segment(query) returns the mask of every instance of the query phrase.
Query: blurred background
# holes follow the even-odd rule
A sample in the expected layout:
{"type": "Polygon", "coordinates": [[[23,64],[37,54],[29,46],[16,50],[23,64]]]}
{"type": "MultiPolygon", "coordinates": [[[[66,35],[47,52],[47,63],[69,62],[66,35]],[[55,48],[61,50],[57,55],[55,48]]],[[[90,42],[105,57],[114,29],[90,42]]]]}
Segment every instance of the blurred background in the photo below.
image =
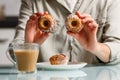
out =
{"type": "Polygon", "coordinates": [[[6,58],[6,54],[5,54],[9,44],[13,39],[15,32],[15,27],[17,26],[18,22],[19,11],[21,3],[21,1],[19,0],[0,0],[0,65],[3,64],[7,64],[12,63],[6,58]]]}
{"type": "Polygon", "coordinates": [[[16,26],[17,22],[17,20],[19,13],[20,4],[21,4],[20,0],[0,0],[0,26],[3,27],[11,27],[16,26]],[[10,23],[10,24],[9,25],[9,23],[10,23]]]}

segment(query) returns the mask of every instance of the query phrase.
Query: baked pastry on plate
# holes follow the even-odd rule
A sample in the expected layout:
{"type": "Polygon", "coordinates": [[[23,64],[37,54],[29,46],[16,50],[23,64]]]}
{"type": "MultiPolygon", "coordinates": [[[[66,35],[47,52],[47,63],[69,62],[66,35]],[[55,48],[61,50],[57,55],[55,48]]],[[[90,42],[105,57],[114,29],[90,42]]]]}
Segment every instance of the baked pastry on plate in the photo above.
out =
{"type": "Polygon", "coordinates": [[[57,54],[52,56],[49,58],[49,60],[51,65],[67,65],[69,60],[68,58],[69,57],[64,54],[57,54]]]}

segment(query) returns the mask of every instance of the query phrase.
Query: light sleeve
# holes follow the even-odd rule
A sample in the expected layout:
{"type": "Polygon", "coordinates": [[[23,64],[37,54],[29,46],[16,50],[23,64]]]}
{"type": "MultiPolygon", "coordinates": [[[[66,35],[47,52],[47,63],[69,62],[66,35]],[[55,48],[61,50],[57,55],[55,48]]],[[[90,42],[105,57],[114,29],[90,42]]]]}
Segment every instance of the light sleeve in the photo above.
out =
{"type": "Polygon", "coordinates": [[[108,9],[106,10],[108,10],[107,15],[107,20],[104,31],[106,33],[103,34],[104,44],[105,44],[110,48],[111,52],[110,59],[110,63],[108,64],[115,64],[120,63],[120,9],[119,11],[120,7],[120,0],[116,0],[114,1],[110,0],[112,1],[111,2],[108,9]]]}

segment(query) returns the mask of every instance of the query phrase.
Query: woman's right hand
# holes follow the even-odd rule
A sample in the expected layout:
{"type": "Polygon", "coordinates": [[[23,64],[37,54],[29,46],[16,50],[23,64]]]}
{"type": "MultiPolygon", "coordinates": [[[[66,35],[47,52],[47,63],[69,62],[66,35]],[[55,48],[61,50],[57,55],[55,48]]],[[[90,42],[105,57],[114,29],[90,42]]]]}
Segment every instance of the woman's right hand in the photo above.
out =
{"type": "Polygon", "coordinates": [[[28,21],[27,22],[25,30],[25,42],[33,43],[37,43],[42,44],[48,37],[50,33],[48,32],[44,32],[40,31],[40,29],[38,27],[38,18],[43,15],[46,14],[48,14],[48,12],[43,12],[45,13],[36,13],[31,16],[30,17],[28,21]]]}

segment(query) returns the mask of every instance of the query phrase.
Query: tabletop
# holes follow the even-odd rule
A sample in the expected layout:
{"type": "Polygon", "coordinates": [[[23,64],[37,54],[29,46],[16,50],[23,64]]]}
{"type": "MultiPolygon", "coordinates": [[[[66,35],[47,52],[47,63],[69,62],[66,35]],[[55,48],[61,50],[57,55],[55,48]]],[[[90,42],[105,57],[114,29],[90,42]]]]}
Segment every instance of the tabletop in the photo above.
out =
{"type": "Polygon", "coordinates": [[[35,74],[18,74],[15,67],[0,67],[0,80],[120,80],[120,66],[86,66],[80,69],[70,70],[45,70],[43,70],[38,68],[37,73],[35,74]]]}

